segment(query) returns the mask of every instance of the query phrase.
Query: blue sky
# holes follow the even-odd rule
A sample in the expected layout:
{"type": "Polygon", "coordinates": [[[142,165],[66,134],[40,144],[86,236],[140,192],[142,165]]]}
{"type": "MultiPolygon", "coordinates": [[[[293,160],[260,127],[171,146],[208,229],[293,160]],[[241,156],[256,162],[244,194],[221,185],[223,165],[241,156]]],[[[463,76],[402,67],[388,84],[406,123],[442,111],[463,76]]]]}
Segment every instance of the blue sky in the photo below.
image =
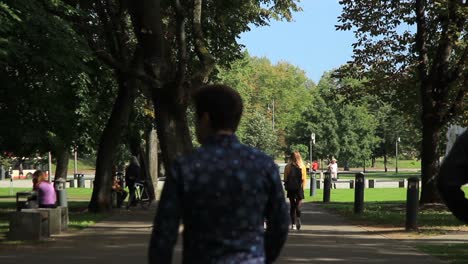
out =
{"type": "Polygon", "coordinates": [[[352,51],[351,44],[356,41],[352,32],[335,31],[335,26],[337,23],[337,18],[341,12],[341,8],[337,0],[302,0],[299,5],[303,8],[303,11],[294,14],[294,22],[282,22],[272,21],[269,27],[254,28],[249,32],[242,34],[239,42],[244,45],[252,56],[263,57],[267,57],[274,63],[281,61],[286,61],[297,66],[305,71],[308,77],[317,83],[324,72],[338,67],[351,59],[352,51]]]}

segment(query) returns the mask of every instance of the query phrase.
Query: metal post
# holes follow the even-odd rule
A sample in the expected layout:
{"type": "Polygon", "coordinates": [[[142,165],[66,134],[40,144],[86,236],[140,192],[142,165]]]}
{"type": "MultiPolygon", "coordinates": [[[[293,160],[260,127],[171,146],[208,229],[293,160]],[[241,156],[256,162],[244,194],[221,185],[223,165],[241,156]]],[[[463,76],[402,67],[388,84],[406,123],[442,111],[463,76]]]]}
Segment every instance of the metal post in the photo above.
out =
{"type": "Polygon", "coordinates": [[[400,141],[400,137],[398,137],[396,141],[396,152],[395,159],[396,157],[395,170],[396,174],[398,174],[398,144],[400,141]]]}
{"type": "Polygon", "coordinates": [[[48,182],[51,182],[52,168],[52,158],[50,150],[48,153],[48,182]]]}
{"type": "Polygon", "coordinates": [[[77,174],[77,148],[75,145],[73,149],[74,151],[74,174],[77,174]]]}
{"type": "Polygon", "coordinates": [[[315,174],[312,169],[313,159],[313,146],[315,143],[315,133],[311,133],[310,148],[310,169],[309,167],[310,175],[310,196],[314,196],[316,192],[317,186],[315,174]]]}
{"type": "Polygon", "coordinates": [[[407,195],[406,208],[406,229],[407,231],[416,230],[418,229],[417,222],[418,209],[419,201],[419,178],[415,177],[412,177],[408,179],[407,195]]]}
{"type": "Polygon", "coordinates": [[[10,176],[10,184],[9,195],[13,195],[13,179],[11,175],[10,176]]]}
{"type": "Polygon", "coordinates": [[[309,192],[310,190],[309,196],[313,196],[315,194],[313,190],[314,180],[312,176],[313,172],[312,171],[312,140],[310,140],[309,151],[310,156],[310,160],[309,175],[310,181],[309,192]]]}
{"type": "Polygon", "coordinates": [[[311,188],[312,192],[311,191],[311,196],[315,196],[317,187],[316,177],[314,176],[317,174],[313,173],[312,176],[311,180],[312,184],[311,188]]]}
{"type": "Polygon", "coordinates": [[[355,176],[355,184],[354,205],[354,213],[356,214],[360,214],[363,212],[364,208],[364,199],[365,179],[365,175],[362,173],[357,173],[355,176]]]}
{"type": "Polygon", "coordinates": [[[330,202],[331,186],[331,182],[330,173],[328,172],[325,173],[324,183],[323,200],[323,202],[330,202]]]}

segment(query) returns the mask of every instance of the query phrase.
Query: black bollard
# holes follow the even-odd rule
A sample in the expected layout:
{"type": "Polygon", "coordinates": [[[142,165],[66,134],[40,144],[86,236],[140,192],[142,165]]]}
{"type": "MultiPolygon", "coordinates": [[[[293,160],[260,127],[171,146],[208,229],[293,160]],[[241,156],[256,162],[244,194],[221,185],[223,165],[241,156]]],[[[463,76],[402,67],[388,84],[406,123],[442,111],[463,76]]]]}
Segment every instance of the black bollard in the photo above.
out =
{"type": "Polygon", "coordinates": [[[417,230],[418,228],[417,224],[417,220],[419,201],[419,178],[415,177],[412,177],[408,179],[407,195],[406,208],[406,230],[408,231],[417,230]]]}
{"type": "Polygon", "coordinates": [[[317,187],[316,176],[315,178],[315,173],[312,173],[310,179],[310,195],[308,196],[315,196],[317,187]]]}
{"type": "Polygon", "coordinates": [[[323,200],[323,202],[330,202],[331,186],[331,180],[330,173],[328,172],[325,173],[324,182],[323,200]]]}
{"type": "Polygon", "coordinates": [[[365,182],[365,178],[364,173],[360,172],[362,173],[357,173],[355,176],[355,182],[354,203],[354,213],[356,214],[360,214],[363,212],[364,208],[364,196],[365,182]]]}

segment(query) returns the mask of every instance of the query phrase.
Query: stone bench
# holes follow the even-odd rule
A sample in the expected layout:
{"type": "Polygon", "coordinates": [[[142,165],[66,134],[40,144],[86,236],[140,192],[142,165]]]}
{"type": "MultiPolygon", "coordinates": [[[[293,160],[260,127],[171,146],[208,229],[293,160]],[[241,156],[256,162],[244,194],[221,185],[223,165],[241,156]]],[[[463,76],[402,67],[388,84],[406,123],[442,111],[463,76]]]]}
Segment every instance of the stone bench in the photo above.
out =
{"type": "Polygon", "coordinates": [[[393,187],[404,188],[405,186],[405,181],[404,179],[398,180],[383,180],[369,179],[368,182],[368,188],[376,188],[376,185],[383,184],[390,184],[393,186],[388,186],[390,187],[393,187]],[[393,184],[395,185],[394,187],[393,185],[393,184]]]}
{"type": "Polygon", "coordinates": [[[62,219],[62,215],[61,208],[38,208],[36,209],[23,209],[22,212],[33,212],[38,211],[42,213],[42,212],[46,213],[49,220],[48,222],[49,226],[49,231],[51,235],[60,233],[62,229],[61,225],[62,219]]]}
{"type": "Polygon", "coordinates": [[[6,237],[10,240],[42,240],[46,238],[50,237],[49,222],[49,214],[45,211],[41,211],[34,209],[22,209],[26,211],[14,212],[10,216],[9,231],[6,237]]]}
{"type": "Polygon", "coordinates": [[[58,234],[63,231],[67,230],[69,218],[68,217],[68,207],[59,207],[55,208],[45,208],[23,209],[19,212],[16,212],[10,215],[10,230],[7,237],[12,240],[41,240],[50,237],[50,235],[58,234]]]}

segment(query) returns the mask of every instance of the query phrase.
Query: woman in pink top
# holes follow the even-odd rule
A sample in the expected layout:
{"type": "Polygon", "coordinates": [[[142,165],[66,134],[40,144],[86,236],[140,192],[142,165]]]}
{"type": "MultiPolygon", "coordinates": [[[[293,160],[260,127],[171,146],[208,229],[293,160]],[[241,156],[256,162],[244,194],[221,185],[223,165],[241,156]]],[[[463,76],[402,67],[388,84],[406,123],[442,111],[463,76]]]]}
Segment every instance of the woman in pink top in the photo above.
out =
{"type": "Polygon", "coordinates": [[[55,208],[56,206],[56,195],[55,190],[52,184],[47,181],[47,177],[49,177],[43,171],[39,170],[36,170],[33,175],[33,179],[37,179],[37,180],[34,187],[32,188],[38,192],[38,197],[39,207],[42,208],[55,208]]]}

